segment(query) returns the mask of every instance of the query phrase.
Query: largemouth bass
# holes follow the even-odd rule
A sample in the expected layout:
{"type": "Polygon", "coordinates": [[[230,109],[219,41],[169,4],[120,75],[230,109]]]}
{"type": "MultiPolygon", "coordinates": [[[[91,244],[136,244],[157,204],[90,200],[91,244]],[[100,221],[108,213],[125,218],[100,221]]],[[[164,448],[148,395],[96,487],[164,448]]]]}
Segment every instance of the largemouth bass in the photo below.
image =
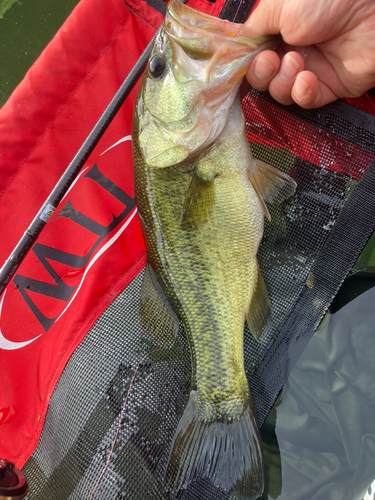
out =
{"type": "Polygon", "coordinates": [[[270,303],[257,261],[256,255],[263,232],[264,215],[269,216],[265,202],[280,202],[295,191],[295,183],[291,178],[274,168],[253,159],[245,132],[245,123],[237,93],[250,61],[259,51],[276,46],[274,38],[251,39],[235,36],[241,26],[197,12],[175,0],[168,4],[164,25],[158,34],[140,88],[135,108],[133,126],[133,154],[136,195],[141,225],[146,244],[148,262],[144,279],[140,310],[143,327],[158,345],[173,344],[180,320],[184,324],[191,346],[193,365],[192,390],[172,443],[165,481],[168,490],[176,492],[198,478],[207,477],[218,487],[247,498],[257,498],[263,491],[262,449],[255,412],[244,369],[243,334],[245,319],[256,339],[260,336],[270,318],[270,303]]]}

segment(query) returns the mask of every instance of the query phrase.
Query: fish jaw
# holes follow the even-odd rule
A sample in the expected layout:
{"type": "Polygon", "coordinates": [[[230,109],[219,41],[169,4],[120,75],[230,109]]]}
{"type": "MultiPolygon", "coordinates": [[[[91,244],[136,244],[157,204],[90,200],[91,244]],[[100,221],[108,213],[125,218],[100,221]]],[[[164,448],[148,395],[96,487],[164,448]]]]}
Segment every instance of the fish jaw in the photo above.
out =
{"type": "Polygon", "coordinates": [[[275,37],[265,37],[257,39],[235,36],[242,24],[232,23],[199,13],[176,0],[172,0],[168,5],[166,18],[163,27],[156,37],[150,60],[141,84],[136,107],[142,108],[142,112],[138,113],[140,149],[149,168],[162,168],[178,164],[192,157],[213,144],[225,126],[231,106],[236,96],[243,77],[252,58],[260,51],[275,45],[275,37]],[[164,67],[164,71],[155,75],[152,68],[159,63],[159,68],[164,67]]]}
{"type": "MultiPolygon", "coordinates": [[[[275,42],[277,43],[277,37],[271,36],[266,36],[254,38],[238,36],[238,32],[243,28],[243,24],[232,22],[203,13],[189,7],[178,0],[171,0],[168,4],[165,25],[169,33],[186,39],[181,43],[187,43],[190,38],[199,40],[199,37],[210,34],[216,35],[224,38],[227,44],[229,39],[234,39],[254,50],[261,44],[270,43],[270,48],[275,48],[275,42]]],[[[195,44],[200,48],[200,44],[195,44]]]]}

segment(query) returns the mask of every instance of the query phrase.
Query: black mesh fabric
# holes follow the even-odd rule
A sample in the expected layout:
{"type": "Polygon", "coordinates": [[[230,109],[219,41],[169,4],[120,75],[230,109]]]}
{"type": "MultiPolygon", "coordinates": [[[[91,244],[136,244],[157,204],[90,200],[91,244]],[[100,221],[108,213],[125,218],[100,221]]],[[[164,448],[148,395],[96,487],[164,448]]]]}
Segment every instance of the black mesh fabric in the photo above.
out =
{"type": "Polygon", "coordinates": [[[374,138],[371,119],[365,123],[361,112],[344,103],[308,111],[295,107],[288,108],[288,113],[268,95],[254,91],[243,103],[250,142],[255,141],[252,147],[254,154],[292,175],[298,183],[296,194],[281,206],[271,207],[271,222],[266,221],[264,239],[259,252],[259,261],[272,302],[272,329],[257,342],[249,335],[249,354],[245,358],[254,360],[253,352],[257,352],[257,368],[250,384],[261,424],[265,420],[294,365],[373,231],[375,215],[372,197],[375,189],[374,138]],[[363,174],[357,190],[353,189],[363,174]],[[255,113],[258,121],[250,120],[255,113]],[[266,126],[273,131],[265,134],[266,126]]]}
{"type": "MultiPolygon", "coordinates": [[[[142,343],[138,318],[139,299],[143,275],[143,271],[107,309],[72,356],[57,385],[51,400],[43,432],[38,447],[24,469],[31,486],[27,499],[88,498],[103,468],[116,433],[122,406],[137,364],[150,347],[142,343]]],[[[165,470],[167,458],[165,444],[171,441],[188,394],[190,373],[190,357],[188,345],[181,330],[174,348],[149,356],[140,366],[128,399],[125,413],[110,465],[93,498],[165,499],[160,480],[165,470]]]]}
{"type": "Polygon", "coordinates": [[[222,19],[226,19],[232,22],[243,23],[247,20],[252,10],[256,0],[226,0],[220,13],[219,17],[222,19]]]}
{"type": "MultiPolygon", "coordinates": [[[[181,327],[173,347],[150,354],[140,365],[129,393],[120,427],[120,416],[133,377],[141,358],[157,348],[142,338],[138,312],[143,271],[114,301],[93,327],[69,361],[53,393],[41,438],[37,448],[23,470],[30,483],[29,500],[88,499],[104,468],[119,426],[119,432],[109,464],[92,497],[96,499],[171,499],[171,495],[164,490],[163,483],[172,438],[185,406],[190,389],[191,366],[189,344],[181,327]]],[[[304,290],[311,285],[311,270],[316,262],[323,262],[326,267],[334,269],[334,253],[324,259],[327,245],[336,245],[336,254],[343,253],[332,238],[335,227],[343,227],[349,242],[355,240],[358,253],[373,229],[373,221],[355,196],[366,196],[368,206],[375,206],[373,199],[375,191],[360,190],[362,173],[368,173],[375,154],[375,136],[372,118],[345,104],[312,111],[281,107],[266,94],[252,91],[243,102],[248,134],[255,157],[271,164],[292,175],[298,183],[296,194],[281,205],[270,206],[271,222],[266,222],[264,237],[259,253],[260,266],[269,292],[272,308],[272,327],[256,342],[245,328],[245,364],[259,416],[264,420],[279,391],[269,391],[264,383],[273,365],[285,377],[284,365],[266,361],[267,354],[280,339],[280,330],[295,309],[304,290]],[[357,231],[350,226],[350,219],[342,224],[339,219],[346,205],[352,201],[351,212],[357,231]],[[255,378],[251,376],[256,365],[255,378]]],[[[219,491],[207,481],[198,481],[173,497],[179,500],[236,500],[234,496],[219,491]]],[[[352,251],[352,262],[339,269],[340,275],[331,293],[332,297],[356,258],[352,251]]],[[[320,313],[314,320],[318,322],[331,300],[325,296],[320,313]]],[[[287,348],[281,359],[286,360],[289,352],[287,348]]],[[[313,300],[306,307],[315,308],[313,300]]],[[[298,328],[298,316],[293,323],[298,328]]]]}

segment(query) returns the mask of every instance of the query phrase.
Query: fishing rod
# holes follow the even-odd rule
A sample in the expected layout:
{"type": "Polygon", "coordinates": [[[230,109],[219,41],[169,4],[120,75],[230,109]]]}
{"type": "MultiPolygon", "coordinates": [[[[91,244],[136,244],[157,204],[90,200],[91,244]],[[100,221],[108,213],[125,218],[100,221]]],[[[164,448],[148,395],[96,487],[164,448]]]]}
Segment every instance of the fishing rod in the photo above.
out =
{"type": "Polygon", "coordinates": [[[0,296],[8,284],[11,280],[34,243],[44,228],[50,217],[76,178],[85,163],[112,121],[144,71],[149,58],[154,40],[157,35],[157,32],[132,69],[92,130],[71,162],[64,173],[55,186],[45,202],[33,220],[0,270],[0,296]]]}

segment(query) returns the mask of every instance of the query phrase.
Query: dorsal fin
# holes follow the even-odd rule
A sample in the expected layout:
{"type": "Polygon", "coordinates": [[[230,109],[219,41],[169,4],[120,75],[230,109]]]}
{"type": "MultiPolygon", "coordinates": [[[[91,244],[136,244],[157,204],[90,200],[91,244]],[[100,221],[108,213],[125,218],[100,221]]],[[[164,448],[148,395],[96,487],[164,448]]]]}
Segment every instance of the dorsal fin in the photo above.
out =
{"type": "Polygon", "coordinates": [[[169,304],[151,266],[147,264],[142,286],[140,306],[140,323],[145,335],[154,343],[161,346],[172,345],[178,332],[179,321],[177,315],[174,313],[169,304]]]}

